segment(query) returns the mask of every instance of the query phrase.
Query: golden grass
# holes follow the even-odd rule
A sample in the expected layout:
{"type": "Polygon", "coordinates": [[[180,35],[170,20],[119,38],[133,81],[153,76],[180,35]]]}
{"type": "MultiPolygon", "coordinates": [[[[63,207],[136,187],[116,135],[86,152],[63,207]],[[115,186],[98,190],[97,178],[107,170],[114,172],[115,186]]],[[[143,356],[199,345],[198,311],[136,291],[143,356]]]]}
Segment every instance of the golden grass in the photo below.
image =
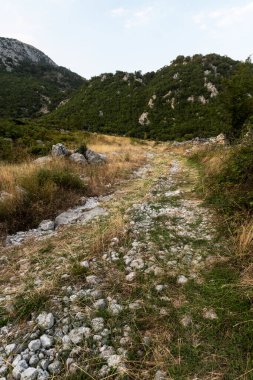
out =
{"type": "Polygon", "coordinates": [[[240,227],[238,236],[239,254],[242,255],[250,252],[251,250],[252,252],[253,244],[253,219],[250,220],[250,221],[240,227]]]}
{"type": "Polygon", "coordinates": [[[104,165],[80,165],[65,159],[55,158],[51,161],[43,165],[37,163],[33,161],[28,161],[17,164],[12,164],[0,163],[0,191],[8,193],[7,197],[0,201],[0,229],[2,232],[2,236],[11,231],[12,233],[20,229],[26,229],[26,218],[28,228],[34,227],[42,220],[46,218],[51,218],[70,207],[76,205],[81,195],[86,196],[98,196],[110,193],[118,183],[128,178],[131,172],[143,164],[146,159],[145,155],[147,148],[137,144],[132,144],[130,139],[121,137],[94,135],[92,136],[89,148],[97,152],[106,154],[108,162],[104,165]],[[38,188],[38,176],[43,169],[53,172],[72,173],[77,179],[80,178],[84,181],[83,195],[80,188],[75,190],[74,185],[69,189],[60,188],[49,178],[47,183],[43,184],[43,189],[38,188]],[[35,200],[29,201],[30,215],[28,211],[22,212],[24,203],[28,201],[29,197],[35,200]],[[38,213],[38,218],[30,218],[32,213],[38,213]],[[18,218],[23,219],[22,223],[19,222],[18,218]]]}

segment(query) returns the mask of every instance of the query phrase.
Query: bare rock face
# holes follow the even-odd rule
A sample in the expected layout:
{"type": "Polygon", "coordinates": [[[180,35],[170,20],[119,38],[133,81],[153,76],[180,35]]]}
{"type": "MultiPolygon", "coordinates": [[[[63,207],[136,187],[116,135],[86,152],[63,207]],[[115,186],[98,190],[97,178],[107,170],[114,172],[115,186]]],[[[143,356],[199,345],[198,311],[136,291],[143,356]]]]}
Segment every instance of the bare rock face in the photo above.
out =
{"type": "Polygon", "coordinates": [[[52,152],[51,152],[53,157],[64,157],[68,155],[69,153],[69,152],[65,146],[64,144],[59,143],[57,144],[52,146],[52,152]]]}
{"type": "Polygon", "coordinates": [[[7,71],[11,71],[13,67],[18,66],[23,62],[29,62],[35,64],[46,64],[54,67],[58,67],[49,57],[39,50],[30,45],[24,43],[15,39],[0,37],[0,61],[5,67],[7,71]]]}

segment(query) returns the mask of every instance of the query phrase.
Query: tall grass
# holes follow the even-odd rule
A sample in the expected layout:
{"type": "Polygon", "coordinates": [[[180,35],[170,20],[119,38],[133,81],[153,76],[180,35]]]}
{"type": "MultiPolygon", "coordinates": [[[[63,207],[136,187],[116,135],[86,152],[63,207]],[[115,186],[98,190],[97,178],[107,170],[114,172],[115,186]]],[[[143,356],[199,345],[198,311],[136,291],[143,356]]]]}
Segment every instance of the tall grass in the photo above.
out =
{"type": "Polygon", "coordinates": [[[226,219],[227,224],[235,239],[238,253],[243,254],[248,252],[252,248],[253,232],[253,143],[245,145],[242,144],[228,148],[211,148],[208,150],[201,149],[195,153],[191,158],[192,161],[201,165],[201,169],[203,174],[202,179],[202,189],[205,194],[206,200],[217,208],[226,219]]]}
{"type": "Polygon", "coordinates": [[[144,154],[145,150],[131,144],[129,139],[115,137],[94,135],[89,147],[98,152],[107,154],[108,160],[105,165],[79,165],[68,160],[62,159],[54,159],[53,161],[41,166],[33,162],[26,162],[18,164],[12,164],[0,163],[0,192],[5,192],[9,195],[0,201],[0,236],[3,237],[8,233],[14,233],[17,231],[36,227],[43,219],[50,219],[55,217],[59,213],[78,203],[81,196],[97,196],[111,192],[119,182],[128,177],[131,172],[145,161],[144,154]]]}

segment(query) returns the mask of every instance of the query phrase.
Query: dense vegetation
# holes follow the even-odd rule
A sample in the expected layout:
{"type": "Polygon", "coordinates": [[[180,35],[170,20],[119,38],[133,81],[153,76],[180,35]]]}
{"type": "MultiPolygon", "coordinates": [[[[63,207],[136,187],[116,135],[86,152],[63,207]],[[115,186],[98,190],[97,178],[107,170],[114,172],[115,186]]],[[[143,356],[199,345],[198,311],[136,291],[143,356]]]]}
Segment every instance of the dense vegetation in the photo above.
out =
{"type": "Polygon", "coordinates": [[[70,97],[76,89],[78,89],[84,81],[80,76],[62,67],[46,65],[35,65],[27,62],[16,67],[13,71],[9,72],[5,68],[0,66],[0,118],[10,118],[34,117],[53,110],[58,106],[60,102],[70,97]]]}
{"type": "Polygon", "coordinates": [[[217,135],[222,132],[228,135],[230,139],[238,138],[247,128],[253,114],[253,66],[249,59],[242,63],[214,54],[203,56],[198,54],[191,57],[179,56],[169,65],[157,71],[142,75],[139,71],[131,74],[119,71],[114,74],[102,74],[89,80],[83,80],[78,76],[61,67],[47,65],[21,64],[12,73],[0,68],[0,139],[0,159],[18,161],[30,155],[43,155],[48,153],[52,143],[68,141],[73,137],[68,135],[68,131],[75,130],[132,136],[143,139],[164,140],[183,140],[197,137],[207,137],[217,135]],[[27,116],[38,116],[38,110],[44,109],[53,111],[47,115],[37,118],[23,118],[27,116]],[[70,97],[67,103],[57,107],[60,101],[70,97]],[[83,83],[81,87],[73,93],[73,89],[79,87],[83,83]]]}
{"type": "Polygon", "coordinates": [[[252,130],[248,130],[247,137],[242,140],[238,145],[231,146],[226,149],[217,147],[208,149],[201,149],[192,155],[191,160],[196,163],[201,165],[203,176],[201,185],[201,189],[204,191],[207,202],[215,207],[219,210],[219,214],[223,217],[225,230],[236,239],[236,250],[241,253],[247,253],[252,252],[253,244],[253,137],[252,130]]]}
{"type": "MultiPolygon", "coordinates": [[[[130,74],[118,71],[114,74],[103,74],[86,82],[67,104],[58,109],[42,121],[56,127],[63,126],[70,128],[78,128],[107,133],[124,134],[141,138],[147,138],[160,140],[187,139],[198,136],[206,137],[223,132],[229,132],[231,125],[231,103],[233,99],[228,96],[231,86],[230,81],[234,74],[241,78],[241,74],[240,63],[229,58],[213,54],[205,56],[197,55],[190,57],[180,56],[169,65],[157,71],[142,75],[140,71],[130,74]]],[[[252,64],[249,62],[241,65],[248,68],[243,74],[245,78],[252,75],[252,64]]]]}

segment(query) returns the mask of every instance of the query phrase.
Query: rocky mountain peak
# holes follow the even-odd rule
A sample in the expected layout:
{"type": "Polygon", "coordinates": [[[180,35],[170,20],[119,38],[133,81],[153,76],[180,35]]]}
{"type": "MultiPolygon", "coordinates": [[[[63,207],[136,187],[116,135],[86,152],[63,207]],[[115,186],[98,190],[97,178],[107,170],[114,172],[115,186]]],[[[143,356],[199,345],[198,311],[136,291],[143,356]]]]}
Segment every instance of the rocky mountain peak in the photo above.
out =
{"type": "Polygon", "coordinates": [[[0,37],[0,66],[3,66],[8,71],[12,71],[16,67],[25,62],[33,64],[44,64],[56,67],[57,66],[49,57],[39,50],[30,45],[22,42],[15,39],[10,38],[0,37]]]}

